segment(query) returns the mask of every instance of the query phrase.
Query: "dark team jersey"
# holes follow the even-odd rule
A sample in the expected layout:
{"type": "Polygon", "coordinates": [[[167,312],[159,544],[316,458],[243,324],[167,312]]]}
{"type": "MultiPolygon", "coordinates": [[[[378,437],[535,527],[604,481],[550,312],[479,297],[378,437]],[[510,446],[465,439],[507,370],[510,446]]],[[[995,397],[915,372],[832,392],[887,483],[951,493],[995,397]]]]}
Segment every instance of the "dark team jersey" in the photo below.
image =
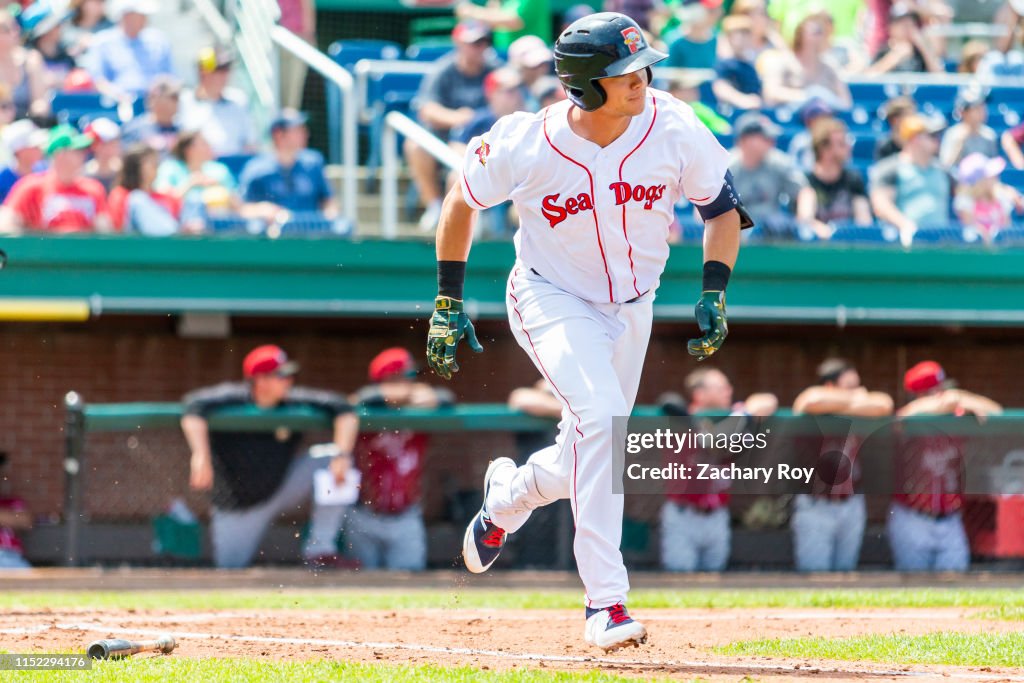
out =
{"type": "MultiPolygon", "coordinates": [[[[209,436],[214,474],[212,502],[215,507],[223,509],[243,509],[255,506],[269,499],[278,489],[302,439],[302,433],[283,428],[262,432],[211,431],[209,436]]],[[[183,400],[185,414],[207,417],[216,410],[227,407],[253,405],[250,385],[242,382],[230,382],[196,390],[186,395],[183,400]]],[[[331,417],[350,412],[352,408],[344,397],[333,392],[294,386],[280,406],[307,406],[320,410],[331,417]]]]}

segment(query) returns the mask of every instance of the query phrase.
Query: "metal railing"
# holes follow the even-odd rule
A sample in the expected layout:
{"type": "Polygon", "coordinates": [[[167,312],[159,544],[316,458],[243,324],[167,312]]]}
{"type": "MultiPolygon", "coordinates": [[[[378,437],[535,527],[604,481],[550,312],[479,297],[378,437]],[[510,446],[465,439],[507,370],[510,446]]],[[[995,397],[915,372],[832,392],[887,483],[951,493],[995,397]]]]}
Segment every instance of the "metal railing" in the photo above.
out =
{"type": "Polygon", "coordinates": [[[337,63],[293,33],[278,25],[271,28],[270,37],[280,48],[286,50],[306,63],[311,69],[338,86],[342,96],[342,113],[340,147],[341,158],[344,169],[343,186],[343,211],[346,218],[355,226],[357,217],[357,113],[358,115],[354,80],[351,74],[337,63]]]}
{"type": "Polygon", "coordinates": [[[238,30],[235,36],[235,44],[238,52],[245,64],[256,96],[265,107],[276,109],[279,89],[279,70],[271,36],[271,32],[280,18],[280,10],[276,0],[234,0],[235,7],[230,14],[237,23],[238,30]]]}
{"type": "Polygon", "coordinates": [[[425,128],[408,117],[398,112],[390,112],[385,116],[382,134],[382,163],[381,214],[382,234],[387,239],[394,239],[397,235],[398,199],[398,162],[397,139],[398,133],[412,139],[442,165],[451,170],[457,168],[461,162],[460,157],[442,141],[425,128]]]}

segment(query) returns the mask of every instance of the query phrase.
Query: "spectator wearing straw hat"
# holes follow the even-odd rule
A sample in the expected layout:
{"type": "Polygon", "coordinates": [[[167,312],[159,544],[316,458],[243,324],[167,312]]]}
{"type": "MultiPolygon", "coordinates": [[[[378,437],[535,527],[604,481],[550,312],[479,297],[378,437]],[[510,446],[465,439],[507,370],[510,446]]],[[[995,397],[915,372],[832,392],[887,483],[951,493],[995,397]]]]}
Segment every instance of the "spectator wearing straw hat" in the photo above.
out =
{"type": "MultiPolygon", "coordinates": [[[[949,434],[940,429],[926,429],[908,424],[897,426],[898,449],[894,465],[895,487],[887,521],[887,530],[896,570],[902,571],[967,571],[969,564],[969,547],[962,519],[965,451],[968,446],[964,438],[949,434]]],[[[899,417],[937,415],[985,417],[1002,413],[1002,406],[986,397],[956,388],[939,363],[930,360],[921,362],[907,370],[904,377],[904,388],[913,399],[896,412],[899,417]]]]}
{"type": "MultiPolygon", "coordinates": [[[[356,462],[362,474],[360,502],[353,511],[348,537],[352,552],[363,568],[418,571],[426,568],[427,544],[421,504],[421,480],[430,434],[406,430],[389,430],[380,432],[360,434],[356,447],[356,462]]],[[[455,396],[448,390],[416,381],[418,369],[409,351],[399,347],[382,350],[370,363],[368,373],[371,383],[358,391],[351,400],[359,406],[400,410],[404,407],[433,408],[453,405],[455,396]]]]}

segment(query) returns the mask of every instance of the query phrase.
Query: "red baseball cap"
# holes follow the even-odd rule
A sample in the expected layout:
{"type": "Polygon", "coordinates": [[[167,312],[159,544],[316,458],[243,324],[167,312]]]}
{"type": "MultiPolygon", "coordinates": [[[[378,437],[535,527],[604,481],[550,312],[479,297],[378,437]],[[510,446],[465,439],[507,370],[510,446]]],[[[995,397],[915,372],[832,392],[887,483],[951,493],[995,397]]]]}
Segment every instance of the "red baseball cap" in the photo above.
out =
{"type": "Polygon", "coordinates": [[[298,372],[299,368],[297,363],[289,359],[286,353],[281,347],[274,345],[264,345],[254,349],[247,354],[243,362],[243,373],[246,378],[251,378],[257,375],[268,374],[275,374],[279,376],[292,376],[298,372]]]}
{"type": "Polygon", "coordinates": [[[948,385],[946,374],[941,365],[934,361],[922,361],[911,368],[905,373],[904,382],[905,389],[909,392],[917,394],[924,393],[938,387],[948,385]]]}
{"type": "Polygon", "coordinates": [[[385,350],[378,354],[371,362],[369,366],[369,376],[371,381],[378,382],[400,375],[410,376],[415,373],[417,368],[412,356],[406,349],[399,347],[394,347],[385,350]]]}
{"type": "Polygon", "coordinates": [[[489,26],[481,21],[473,20],[463,20],[456,25],[451,34],[453,42],[460,43],[470,44],[485,40],[490,40],[493,35],[489,26]]]}

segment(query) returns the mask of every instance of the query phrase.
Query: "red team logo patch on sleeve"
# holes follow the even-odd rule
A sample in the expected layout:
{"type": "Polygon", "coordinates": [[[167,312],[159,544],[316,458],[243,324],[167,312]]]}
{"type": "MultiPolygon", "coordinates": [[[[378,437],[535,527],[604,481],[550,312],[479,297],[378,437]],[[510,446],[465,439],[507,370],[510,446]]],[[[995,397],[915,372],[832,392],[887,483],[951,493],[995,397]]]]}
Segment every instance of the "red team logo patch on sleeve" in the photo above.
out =
{"type": "Polygon", "coordinates": [[[485,140],[481,140],[480,144],[475,153],[478,157],[479,162],[482,166],[486,166],[487,161],[487,157],[490,152],[490,146],[485,140]]]}
{"type": "Polygon", "coordinates": [[[629,49],[631,54],[635,54],[638,50],[644,46],[642,34],[634,27],[629,27],[621,31],[626,45],[629,49]]]}

